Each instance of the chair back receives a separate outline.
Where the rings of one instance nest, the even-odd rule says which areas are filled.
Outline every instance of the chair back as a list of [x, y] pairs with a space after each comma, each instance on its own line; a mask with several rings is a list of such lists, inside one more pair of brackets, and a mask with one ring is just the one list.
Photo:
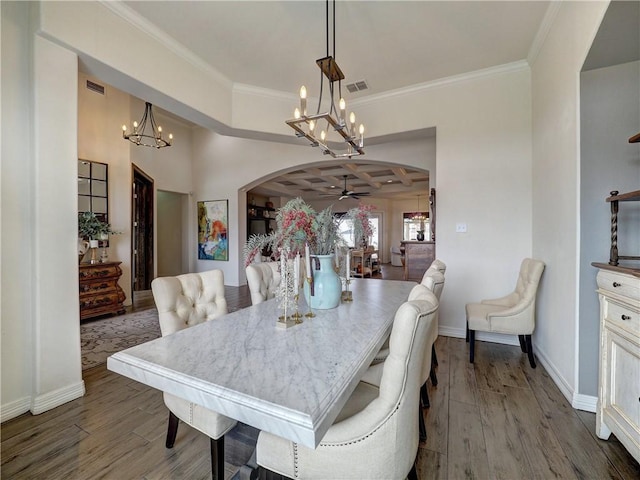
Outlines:
[[535, 299], [538, 287], [545, 265], [542, 261], [530, 258], [525, 258], [522, 262], [515, 290], [514, 292], [517, 296], [517, 303], [526, 303], [533, 302]]
[[[421, 377], [420, 376], [422, 383], [426, 382], [431, 370], [432, 355], [430, 347], [434, 344], [438, 337], [438, 329], [439, 325], [438, 318], [438, 311], [437, 309], [427, 333], [427, 342], [428, 348], [424, 355]], [[409, 301], [422, 300], [439, 306], [439, 300], [433, 291], [423, 284], [418, 284], [411, 291], [408, 298]]]
[[414, 295], [414, 299], [406, 302], [400, 306], [396, 313], [389, 341], [389, 355], [385, 361], [379, 389], [379, 397], [367, 409], [374, 407], [377, 402], [386, 406], [387, 414], [396, 415], [395, 432], [389, 432], [389, 440], [394, 439], [393, 450], [394, 462], [388, 462], [396, 465], [382, 466], [378, 468], [388, 468], [388, 472], [381, 472], [380, 478], [401, 478], [409, 472], [416, 457], [419, 440], [418, 423], [415, 416], [419, 405], [419, 390], [423, 382], [422, 375], [424, 358], [431, 349], [430, 340], [433, 336], [430, 331], [433, 327], [438, 305], [437, 299], [432, 293], [425, 289]]
[[440, 271], [429, 268], [425, 273], [420, 283], [429, 289], [429, 290], [433, 292], [439, 301], [444, 287], [445, 280], [445, 276]]
[[435, 259], [431, 264], [429, 268], [434, 269], [438, 271], [444, 275], [446, 271], [446, 264], [440, 260], [439, 259]]
[[159, 321], [162, 335], [164, 336], [197, 324], [214, 319], [227, 313], [227, 303], [225, 298], [224, 279], [222, 270], [212, 270], [206, 272], [185, 274], [173, 277], [159, 277], [153, 280], [151, 286], [159, 317]]
[[274, 297], [281, 280], [280, 272], [278, 270], [278, 262], [266, 262], [251, 264], [246, 267], [247, 282], [250, 290], [252, 306]]

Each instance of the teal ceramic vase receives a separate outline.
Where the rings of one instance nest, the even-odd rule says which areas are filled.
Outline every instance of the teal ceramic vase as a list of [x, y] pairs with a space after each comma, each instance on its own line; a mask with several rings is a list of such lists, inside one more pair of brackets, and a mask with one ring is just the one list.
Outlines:
[[[340, 303], [342, 287], [341, 281], [334, 269], [334, 255], [311, 255], [311, 269], [313, 273], [314, 295], [311, 295], [309, 282], [304, 282], [304, 295], [308, 305], [313, 309], [329, 309], [336, 308]], [[316, 263], [315, 259], [318, 259], [320, 268], [316, 271], [315, 267]]]

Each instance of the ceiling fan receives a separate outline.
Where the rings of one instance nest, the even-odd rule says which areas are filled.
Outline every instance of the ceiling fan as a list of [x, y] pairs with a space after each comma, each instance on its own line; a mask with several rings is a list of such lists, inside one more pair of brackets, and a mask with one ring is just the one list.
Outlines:
[[348, 198], [352, 198], [357, 200], [362, 196], [367, 196], [371, 194], [368, 192], [360, 192], [348, 191], [347, 188], [347, 175], [343, 175], [344, 181], [344, 189], [341, 193], [339, 199], [340, 200], [342, 200]]

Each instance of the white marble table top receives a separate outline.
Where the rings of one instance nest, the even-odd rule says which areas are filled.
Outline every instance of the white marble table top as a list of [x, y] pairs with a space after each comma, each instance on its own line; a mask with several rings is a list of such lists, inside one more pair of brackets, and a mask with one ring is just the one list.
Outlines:
[[[275, 324], [280, 313], [275, 299], [231, 313], [225, 316], [119, 352], [108, 358], [108, 369], [158, 389], [189, 400], [259, 429], [270, 432], [312, 448], [316, 447], [342, 408], [388, 335], [397, 309], [407, 298], [415, 282], [391, 281], [372, 279], [354, 279], [351, 283], [354, 301], [330, 310], [315, 310], [316, 318], [303, 318], [303, 323], [287, 329], [278, 328]], [[305, 314], [307, 307], [301, 294], [300, 311]]]

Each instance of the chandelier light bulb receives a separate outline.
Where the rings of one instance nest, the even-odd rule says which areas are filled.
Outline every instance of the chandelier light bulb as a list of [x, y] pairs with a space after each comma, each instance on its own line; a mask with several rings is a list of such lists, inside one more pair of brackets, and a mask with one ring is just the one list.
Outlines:
[[323, 129], [321, 132], [321, 138], [322, 142], [324, 142], [326, 137], [326, 133]]
[[124, 132], [128, 131], [127, 130], [127, 127], [124, 123], [122, 126], [123, 133]]
[[160, 126], [158, 126], [158, 132], [162, 133], [160, 132], [162, 132], [162, 127]]
[[362, 124], [360, 124], [359, 131], [360, 135], [363, 135], [364, 131], [364, 125]]
[[340, 123], [344, 123], [345, 117], [346, 103], [344, 99], [345, 98], [340, 98], [339, 102], [340, 116]]
[[135, 121], [133, 123], [134, 130], [137, 129], [138, 125], [138, 123], [139, 122]]
[[315, 121], [313, 120], [312, 119], [309, 123], [309, 130], [312, 134], [314, 132], [315, 128]]
[[173, 140], [173, 136], [170, 132], [169, 136], [169, 140], [172, 141]]
[[300, 117], [300, 112], [299, 108], [296, 107], [294, 111], [294, 117], [295, 119], [299, 119]]
[[307, 94], [306, 87], [303, 85], [300, 89], [300, 109], [302, 116], [306, 116], [307, 112], [306, 111]]

